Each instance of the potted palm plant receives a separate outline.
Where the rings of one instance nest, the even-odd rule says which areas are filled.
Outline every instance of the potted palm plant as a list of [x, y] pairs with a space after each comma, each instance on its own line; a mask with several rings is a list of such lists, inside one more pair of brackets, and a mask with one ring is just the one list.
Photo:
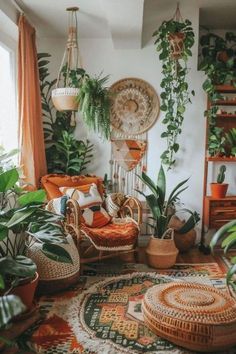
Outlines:
[[217, 178], [217, 183], [213, 182], [212, 184], [211, 182], [211, 189], [212, 197], [217, 199], [220, 198], [224, 198], [227, 192], [228, 186], [228, 184], [224, 183], [223, 183], [225, 179], [226, 166], [225, 165], [221, 165], [219, 169], [218, 175]]
[[[210, 243], [210, 247], [212, 251], [212, 253], [214, 249], [218, 242], [221, 241], [221, 246], [224, 250], [225, 255], [236, 243], [236, 219], [235, 219], [222, 226], [215, 234], [212, 239]], [[227, 273], [227, 283], [231, 285], [234, 291], [236, 292], [236, 283], [235, 279], [236, 269], [236, 256], [233, 256], [231, 259], [232, 266], [229, 269]]]
[[46, 193], [42, 190], [31, 192], [26, 192], [18, 186], [19, 174], [17, 168], [10, 166], [10, 168], [5, 170], [4, 160], [9, 157], [9, 153], [0, 157], [0, 223], [0, 288], [4, 289], [2, 295], [14, 294], [19, 295], [26, 307], [31, 308], [34, 293], [37, 285], [38, 277], [35, 263], [29, 258], [25, 256], [25, 240], [28, 233], [42, 243], [42, 252], [48, 257], [59, 261], [71, 263], [71, 258], [68, 252], [59, 245], [67, 242], [62, 225], [59, 223], [62, 217], [49, 212], [43, 208], [43, 204], [46, 198]]
[[187, 188], [186, 184], [188, 179], [181, 182], [174, 188], [166, 201], [166, 179], [163, 167], [161, 166], [158, 174], [157, 183], [155, 183], [144, 172], [139, 177], [145, 185], [149, 188], [152, 193], [147, 195], [145, 195], [142, 191], [136, 190], [146, 198], [147, 203], [150, 208], [152, 215], [152, 223], [148, 224], [153, 228], [153, 234], [150, 239], [146, 251], [149, 265], [155, 268], [168, 268], [174, 265], [178, 254], [178, 250], [175, 245], [174, 238], [174, 229], [169, 227], [170, 220], [173, 214], [173, 205], [177, 200], [179, 195]]

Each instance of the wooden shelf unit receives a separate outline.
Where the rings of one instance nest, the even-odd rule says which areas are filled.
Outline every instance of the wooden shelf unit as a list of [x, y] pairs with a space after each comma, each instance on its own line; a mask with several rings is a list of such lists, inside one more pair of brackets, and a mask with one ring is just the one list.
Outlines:
[[[204, 244], [204, 240], [205, 228], [210, 229], [219, 229], [223, 225], [229, 221], [236, 218], [236, 196], [227, 196], [221, 199], [215, 199], [207, 195], [208, 175], [209, 163], [213, 163], [217, 162], [224, 163], [236, 163], [236, 157], [228, 157], [208, 156], [208, 145], [209, 125], [206, 119], [206, 135], [205, 150], [204, 173], [203, 200], [202, 234], [201, 242]], [[213, 103], [208, 100], [207, 108], [209, 109], [212, 105], [235, 106], [235, 112], [236, 110], [236, 87], [229, 85], [217, 85], [216, 88], [217, 92], [221, 93], [230, 94], [235, 94], [235, 99], [223, 100], [219, 100]], [[227, 131], [232, 128], [236, 126], [236, 114], [234, 113], [231, 114], [223, 113], [221, 114], [217, 114], [216, 121], [216, 125], [223, 128]]]

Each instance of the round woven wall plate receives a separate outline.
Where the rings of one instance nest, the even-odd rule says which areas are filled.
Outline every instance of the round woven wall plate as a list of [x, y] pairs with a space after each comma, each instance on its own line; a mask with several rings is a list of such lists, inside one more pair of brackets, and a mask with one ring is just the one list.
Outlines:
[[152, 127], [158, 118], [160, 110], [160, 106], [158, 96], [154, 88], [147, 82], [141, 79], [135, 78], [126, 78], [116, 82], [109, 88], [112, 93], [111, 118], [111, 124], [114, 130], [130, 135], [135, 135], [144, 133]]

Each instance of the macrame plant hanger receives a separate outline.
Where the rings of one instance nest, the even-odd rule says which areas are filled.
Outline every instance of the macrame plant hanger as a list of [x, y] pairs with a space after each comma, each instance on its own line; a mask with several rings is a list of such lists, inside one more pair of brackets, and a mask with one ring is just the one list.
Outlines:
[[56, 88], [52, 92], [52, 100], [55, 107], [58, 111], [73, 111], [73, 116], [75, 119], [75, 113], [78, 109], [78, 103], [76, 98], [79, 92], [79, 90], [72, 78], [72, 73], [75, 74], [77, 69], [82, 67], [80, 57], [78, 42], [77, 14], [79, 9], [78, 7], [71, 7], [66, 9], [68, 12], [68, 37], [65, 49], [59, 71], [56, 84]]
[[[176, 60], [176, 64], [177, 64], [177, 60], [181, 58], [183, 53], [184, 45], [185, 34], [182, 32], [173, 32], [175, 33], [170, 33], [168, 38], [170, 43], [170, 55], [173, 60]], [[173, 21], [179, 22], [183, 22], [183, 19], [181, 13], [180, 14], [179, 1], [177, 4], [176, 10], [172, 18]]]

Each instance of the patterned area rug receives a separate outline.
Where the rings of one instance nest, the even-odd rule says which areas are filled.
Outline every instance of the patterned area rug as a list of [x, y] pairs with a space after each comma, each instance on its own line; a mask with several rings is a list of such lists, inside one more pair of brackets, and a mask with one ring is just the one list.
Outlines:
[[[144, 265], [138, 264], [125, 264], [121, 266], [119, 274], [116, 266], [112, 267], [102, 264], [92, 264], [85, 269], [80, 281], [74, 288], [53, 296], [44, 297], [40, 298], [40, 310], [44, 318], [21, 337], [22, 349], [34, 348], [37, 353], [60, 354], [84, 353], [89, 354], [150, 353], [154, 354], [161, 353], [166, 354], [171, 353], [186, 354], [191, 352], [175, 346], [153, 334], [144, 324], [141, 309], [141, 301], [147, 289], [153, 285], [171, 281], [187, 281], [198, 282], [214, 286], [226, 291], [224, 276], [221, 268], [216, 263], [177, 265], [170, 270], [164, 270], [158, 273]], [[101, 271], [106, 267], [105, 276]]]

